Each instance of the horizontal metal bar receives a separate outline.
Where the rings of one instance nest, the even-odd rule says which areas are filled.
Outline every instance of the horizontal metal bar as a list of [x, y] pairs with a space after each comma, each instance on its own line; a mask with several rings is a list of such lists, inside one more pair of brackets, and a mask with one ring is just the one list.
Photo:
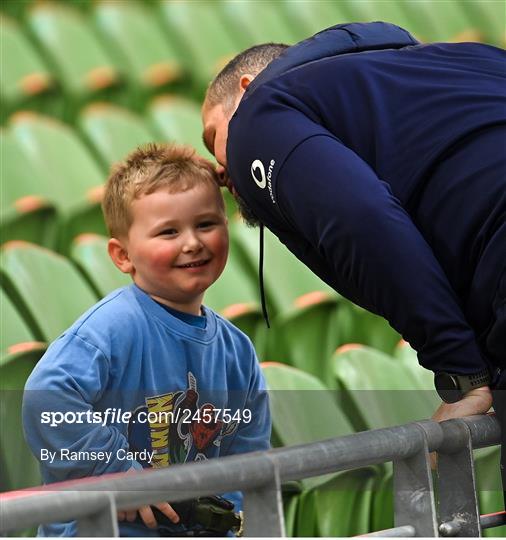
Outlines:
[[482, 529], [492, 528], [501, 526], [506, 525], [506, 511], [502, 511], [500, 512], [483, 515], [480, 516], [480, 524]]
[[415, 537], [416, 531], [414, 527], [410, 525], [403, 526], [387, 529], [363, 535], [360, 537]]
[[[450, 444], [445, 438], [445, 433], [451, 431], [451, 420], [441, 424], [431, 421], [427, 421], [384, 429], [368, 431], [310, 444], [215, 459], [203, 462], [171, 466], [165, 469], [147, 470], [134, 474], [107, 475], [83, 480], [48, 485], [41, 488], [0, 495], [0, 531], [8, 531], [39, 524], [74, 519], [86, 514], [86, 492], [100, 491], [110, 492], [120, 510], [132, 508], [165, 500], [175, 502], [196, 497], [237, 490], [249, 490], [267, 485], [271, 482], [273, 462], [279, 472], [280, 481], [295, 480], [410, 457], [419, 451], [424, 445], [424, 436], [420, 427], [426, 432], [429, 451], [437, 450], [444, 445]], [[500, 435], [500, 428], [494, 416], [482, 416], [469, 419], [473, 446], [498, 444]]]

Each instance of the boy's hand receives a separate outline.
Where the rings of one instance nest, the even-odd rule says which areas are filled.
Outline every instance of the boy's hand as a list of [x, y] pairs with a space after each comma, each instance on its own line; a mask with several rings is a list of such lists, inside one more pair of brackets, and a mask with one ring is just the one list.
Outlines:
[[[492, 405], [492, 394], [489, 386], [484, 386], [470, 391], [459, 401], [455, 403], [442, 403], [434, 414], [432, 420], [439, 422], [451, 419], [464, 417], [479, 414], [483, 414], [488, 412]], [[435, 451], [431, 455], [431, 463], [432, 469], [436, 469], [437, 460]]]
[[[158, 524], [155, 518], [151, 507], [148, 505], [136, 509], [125, 511], [117, 511], [118, 521], [122, 521], [135, 522], [138, 513], [143, 522], [148, 528], [155, 529]], [[152, 505], [155, 507], [168, 517], [173, 523], [178, 523], [180, 519], [178, 515], [170, 505], [168, 502], [161, 502]], [[127, 474], [134, 474], [140, 472], [133, 467], [127, 471]]]
[[[135, 521], [138, 512], [145, 525], [151, 529], [155, 529], [158, 525], [150, 505], [141, 507], [137, 510], [122, 511], [118, 511], [118, 520], [131, 522]], [[171, 522], [175, 523], [179, 523], [179, 516], [170, 505], [168, 502], [164, 502], [153, 504], [153, 505], [170, 519]]]

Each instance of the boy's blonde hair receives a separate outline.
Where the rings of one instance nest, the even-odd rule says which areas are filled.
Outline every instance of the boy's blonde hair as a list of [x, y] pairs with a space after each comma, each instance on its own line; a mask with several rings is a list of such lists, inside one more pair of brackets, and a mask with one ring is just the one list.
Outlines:
[[124, 160], [113, 165], [106, 186], [102, 207], [106, 224], [111, 237], [119, 238], [127, 236], [132, 222], [131, 204], [134, 200], [163, 188], [170, 193], [182, 192], [203, 184], [209, 184], [215, 187], [223, 210], [224, 204], [218, 185], [218, 178], [213, 164], [197, 154], [193, 148], [183, 145], [150, 143], [139, 147], [128, 155]]

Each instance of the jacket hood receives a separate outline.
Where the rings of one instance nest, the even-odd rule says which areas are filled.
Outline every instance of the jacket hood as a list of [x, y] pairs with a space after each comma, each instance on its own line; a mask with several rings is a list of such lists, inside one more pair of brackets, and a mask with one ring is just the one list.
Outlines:
[[338, 55], [374, 50], [389, 49], [397, 49], [420, 44], [407, 30], [393, 24], [382, 22], [372, 22], [370, 23], [351, 23], [335, 25], [320, 32], [290, 47], [277, 58], [270, 63], [253, 81], [248, 89], [250, 91], [262, 84], [286, 72], [311, 62]]

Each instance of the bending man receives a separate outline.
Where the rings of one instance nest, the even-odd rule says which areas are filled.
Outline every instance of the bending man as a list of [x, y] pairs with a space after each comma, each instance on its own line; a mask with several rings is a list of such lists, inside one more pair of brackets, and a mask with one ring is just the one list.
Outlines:
[[[419, 44], [406, 30], [385, 23], [338, 25], [292, 47], [270, 44], [250, 48], [233, 59], [209, 86], [203, 109], [204, 141], [219, 163], [222, 180], [234, 193], [247, 220], [267, 226], [303, 262], [338, 292], [387, 320], [417, 352], [421, 365], [436, 372], [436, 386], [444, 402], [434, 417], [439, 420], [486, 412], [492, 404], [492, 390], [506, 386], [506, 73], [506, 52], [484, 44]], [[504, 448], [506, 406], [500, 391], [494, 392], [494, 406], [502, 426]]]

